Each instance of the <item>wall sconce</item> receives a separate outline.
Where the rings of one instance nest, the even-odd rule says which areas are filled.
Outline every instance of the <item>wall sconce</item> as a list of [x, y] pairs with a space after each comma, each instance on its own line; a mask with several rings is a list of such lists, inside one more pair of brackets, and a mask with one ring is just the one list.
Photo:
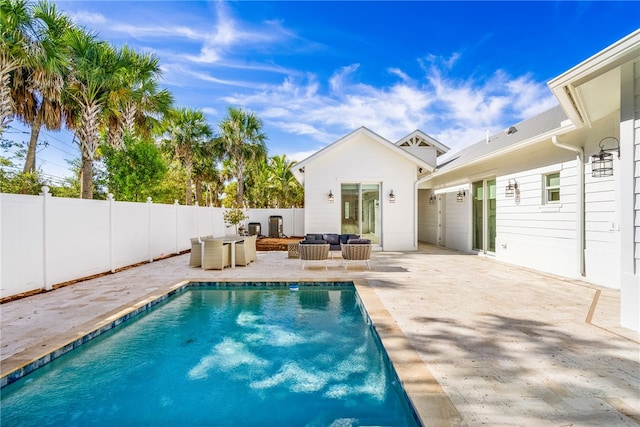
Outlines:
[[508, 179], [508, 184], [505, 190], [505, 196], [508, 197], [513, 197], [518, 191], [519, 193], [519, 186], [516, 180], [512, 178]]
[[437, 199], [437, 196], [434, 194], [429, 197], [429, 204], [433, 205]]
[[460, 189], [457, 194], [456, 197], [456, 201], [459, 202], [463, 202], [465, 195], [466, 197], [466, 192], [464, 189]]
[[[613, 157], [612, 152], [617, 151], [618, 157], [620, 159], [620, 147], [619, 140], [614, 137], [605, 137], [599, 142], [600, 152], [592, 156], [592, 177], [604, 177], [613, 175]], [[616, 141], [617, 147], [610, 149], [606, 149], [602, 146], [607, 139], [612, 139]]]
[[396, 197], [393, 191], [394, 190], [391, 190], [388, 197], [389, 197], [389, 203], [395, 203], [396, 199]]
[[331, 189], [327, 197], [328, 203], [334, 203], [334, 194], [333, 196], [332, 191]]

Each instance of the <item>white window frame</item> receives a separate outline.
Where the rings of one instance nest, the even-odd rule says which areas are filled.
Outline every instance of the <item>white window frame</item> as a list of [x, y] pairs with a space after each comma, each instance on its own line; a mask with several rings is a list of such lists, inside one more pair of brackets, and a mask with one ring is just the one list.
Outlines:
[[[560, 203], [561, 199], [561, 186], [560, 182], [561, 176], [559, 170], [554, 172], [548, 173], [543, 175], [543, 204], [556, 204]], [[548, 185], [549, 179], [553, 175], [558, 175], [558, 185]], [[551, 193], [557, 191], [558, 195], [558, 200], [551, 200], [550, 195]]]

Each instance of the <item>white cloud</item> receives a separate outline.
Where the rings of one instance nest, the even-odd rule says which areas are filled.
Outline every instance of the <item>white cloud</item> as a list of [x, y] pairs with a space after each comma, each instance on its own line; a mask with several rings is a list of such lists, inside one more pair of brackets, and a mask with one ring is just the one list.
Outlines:
[[356, 80], [360, 64], [353, 64], [337, 69], [324, 85], [313, 74], [301, 78], [289, 77], [281, 83], [248, 95], [237, 94], [226, 100], [253, 110], [272, 126], [288, 133], [307, 136], [306, 147], [319, 143], [327, 144], [361, 126], [367, 127], [393, 142], [416, 129], [421, 129], [455, 150], [481, 140], [487, 130], [493, 133], [514, 123], [530, 117], [556, 105], [555, 101], [544, 83], [536, 82], [528, 75], [512, 77], [502, 70], [498, 70], [483, 80], [472, 77], [464, 79], [449, 77], [448, 70], [459, 58], [458, 53], [444, 60], [432, 58], [432, 62], [441, 64], [429, 67], [421, 81], [398, 69], [387, 69], [391, 73], [401, 77], [402, 81], [379, 87]]

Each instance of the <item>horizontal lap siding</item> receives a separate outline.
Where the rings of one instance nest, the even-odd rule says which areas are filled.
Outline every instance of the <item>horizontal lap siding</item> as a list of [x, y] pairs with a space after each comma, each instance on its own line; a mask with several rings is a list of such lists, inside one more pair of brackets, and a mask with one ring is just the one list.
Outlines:
[[[574, 277], [578, 274], [577, 235], [577, 192], [576, 161], [568, 161], [520, 172], [516, 174], [497, 177], [498, 194], [497, 203], [497, 225], [496, 256], [504, 261], [565, 276]], [[544, 175], [555, 172], [560, 172], [560, 202], [544, 204]], [[515, 197], [505, 198], [504, 190], [508, 183], [509, 178], [513, 178], [518, 182], [520, 193], [519, 202]]]

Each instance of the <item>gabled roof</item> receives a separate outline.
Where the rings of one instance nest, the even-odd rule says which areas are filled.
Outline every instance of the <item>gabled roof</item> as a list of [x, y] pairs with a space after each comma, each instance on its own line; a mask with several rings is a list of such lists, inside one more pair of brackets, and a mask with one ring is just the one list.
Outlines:
[[339, 139], [335, 142], [327, 146], [301, 161], [295, 164], [293, 173], [296, 178], [301, 184], [304, 183], [304, 167], [309, 164], [322, 157], [329, 154], [339, 147], [349, 142], [355, 136], [359, 134], [364, 134], [373, 141], [383, 146], [398, 155], [412, 162], [418, 167], [427, 170], [433, 170], [434, 166], [427, 163], [423, 160], [419, 158], [365, 127], [362, 126]]
[[450, 148], [441, 143], [434, 138], [425, 133], [420, 130], [416, 130], [397, 141], [395, 144], [402, 147], [432, 147], [436, 149], [438, 156], [444, 154], [450, 150]]
[[525, 120], [489, 137], [469, 146], [438, 165], [435, 172], [439, 174], [468, 164], [478, 160], [488, 158], [508, 149], [514, 148], [532, 141], [536, 141], [536, 138], [563, 127], [563, 122], [567, 121], [567, 116], [564, 112], [561, 106], [557, 106], [530, 119]]

